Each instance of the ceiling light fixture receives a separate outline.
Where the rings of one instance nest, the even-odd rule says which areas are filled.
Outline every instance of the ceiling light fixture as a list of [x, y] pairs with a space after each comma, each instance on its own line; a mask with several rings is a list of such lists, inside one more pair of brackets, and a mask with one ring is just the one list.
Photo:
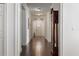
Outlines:
[[32, 10], [37, 11], [41, 11], [41, 9], [39, 8], [35, 8]]

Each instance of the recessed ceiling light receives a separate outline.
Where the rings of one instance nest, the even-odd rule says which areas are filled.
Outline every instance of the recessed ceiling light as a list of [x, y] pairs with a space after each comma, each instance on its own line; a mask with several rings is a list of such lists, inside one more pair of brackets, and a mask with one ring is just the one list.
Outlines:
[[32, 10], [37, 11], [41, 11], [41, 9], [39, 8], [35, 8]]

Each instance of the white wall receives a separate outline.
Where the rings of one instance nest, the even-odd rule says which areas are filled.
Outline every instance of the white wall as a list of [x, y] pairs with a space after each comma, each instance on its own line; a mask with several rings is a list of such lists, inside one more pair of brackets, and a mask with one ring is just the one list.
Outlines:
[[29, 27], [30, 23], [29, 25], [30, 17], [30, 12], [28, 7], [26, 3], [26, 45], [29, 43], [31, 34], [30, 33], [30, 29]]
[[23, 4], [21, 4], [21, 45], [26, 45], [26, 12], [25, 5]]
[[74, 3], [70, 4], [72, 3], [66, 4], [67, 3], [63, 4], [63, 55], [66, 56], [77, 56], [78, 55], [79, 57], [79, 4], [76, 3], [75, 5]]
[[60, 8], [60, 3], [52, 3], [51, 7], [49, 8], [53, 8], [55, 10], [59, 10]]
[[4, 55], [3, 51], [4, 53], [4, 48], [3, 50], [4, 46], [4, 35], [3, 37], [4, 33], [4, 4], [0, 4], [0, 56]]
[[50, 41], [51, 43], [51, 16], [50, 12], [47, 12], [46, 24], [46, 37], [49, 43]]
[[28, 4], [21, 4], [21, 45], [27, 45], [29, 43], [31, 34], [28, 32], [30, 31], [28, 25], [30, 17], [29, 9], [27, 5]]
[[7, 25], [6, 23], [7, 27], [6, 31], [7, 29], [7, 35], [6, 33], [7, 37], [6, 40], [7, 38], [7, 55], [12, 56], [10, 55], [14, 55], [15, 46], [14, 45], [15, 41], [14, 43], [15, 39], [14, 41], [15, 38], [14, 33], [15, 35], [14, 29], [15, 31], [15, 24], [14, 26], [15, 22], [15, 15], [14, 17], [15, 11], [14, 12], [15, 8], [14, 4], [6, 4], [7, 6], [7, 16], [6, 14], [7, 18]]
[[58, 30], [59, 34], [58, 32], [59, 36], [58, 37], [59, 39], [58, 43], [59, 49], [59, 55], [62, 56], [63, 54], [63, 4], [61, 2], [59, 10], [59, 21]]

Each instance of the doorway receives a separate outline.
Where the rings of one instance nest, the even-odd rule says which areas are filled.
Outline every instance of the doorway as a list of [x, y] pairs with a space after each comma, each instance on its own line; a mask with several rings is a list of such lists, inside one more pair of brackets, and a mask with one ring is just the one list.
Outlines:
[[[29, 40], [27, 45], [25, 45], [25, 51], [26, 50], [29, 49], [29, 52], [27, 53], [27, 51], [25, 52], [27, 55], [29, 53], [30, 57], [32, 55], [41, 55], [44, 53], [45, 54], [46, 49], [48, 52], [49, 49], [49, 52], [47, 54], [47, 55], [52, 56], [58, 56], [59, 53], [58, 52], [59, 48], [58, 50], [58, 33], [59, 35], [58, 30], [58, 13], [59, 9], [57, 10], [53, 10], [53, 9], [58, 8], [59, 4], [57, 5], [58, 4], [54, 4], [57, 6], [52, 5], [55, 7], [52, 8], [52, 11], [50, 7], [52, 4], [48, 4], [40, 3], [42, 4], [38, 3], [40, 4], [28, 3], [27, 6], [29, 9], [28, 13], [29, 13], [28, 15], [29, 17], [26, 16], [26, 18], [29, 18], [25, 20], [28, 20], [28, 24], [26, 25], [28, 25], [27, 29], [29, 30], [29, 37], [28, 35], [29, 39], [27, 40]], [[36, 48], [37, 44], [38, 46], [42, 45], [40, 46], [43, 48], [38, 47], [40, 48]], [[39, 50], [42, 52], [39, 52], [37, 51]], [[40, 44], [40, 45], [39, 44], [39, 43], [36, 42], [40, 42]], [[26, 47], [26, 46], [30, 46], [28, 47]], [[39, 53], [43, 53], [41, 54]], [[33, 51], [33, 54], [32, 53]]]

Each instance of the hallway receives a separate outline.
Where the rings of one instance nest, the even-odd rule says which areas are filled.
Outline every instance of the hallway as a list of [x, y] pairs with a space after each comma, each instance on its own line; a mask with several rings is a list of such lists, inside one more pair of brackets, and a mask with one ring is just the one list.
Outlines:
[[21, 28], [21, 34], [22, 32], [21, 37], [21, 45], [22, 47], [21, 56], [58, 56], [58, 37], [57, 39], [58, 33], [58, 18], [59, 4], [45, 3], [46, 4], [42, 3], [38, 3], [40, 4], [34, 3], [27, 3], [27, 5], [25, 4], [20, 4], [22, 5], [21, 8], [22, 6], [21, 12], [21, 16], [22, 14], [21, 19], [22, 17], [21, 22], [22, 20], [21, 25], [22, 23]]

